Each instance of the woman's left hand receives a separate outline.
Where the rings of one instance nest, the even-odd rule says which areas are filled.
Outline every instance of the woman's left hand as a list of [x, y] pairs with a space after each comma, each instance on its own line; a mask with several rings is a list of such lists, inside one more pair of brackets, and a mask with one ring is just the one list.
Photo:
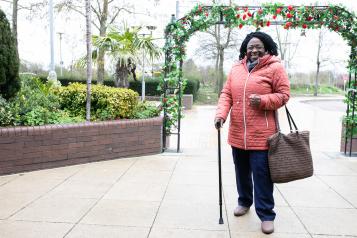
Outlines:
[[251, 94], [249, 97], [250, 102], [250, 106], [254, 107], [258, 107], [260, 106], [261, 100], [260, 95], [256, 94]]

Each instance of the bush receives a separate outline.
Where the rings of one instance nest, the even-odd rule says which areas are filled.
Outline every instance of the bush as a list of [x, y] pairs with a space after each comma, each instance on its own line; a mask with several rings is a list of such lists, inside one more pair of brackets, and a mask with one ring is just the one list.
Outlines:
[[155, 117], [159, 116], [161, 111], [160, 108], [159, 108], [153, 104], [152, 104], [148, 102], [139, 102], [134, 111], [134, 113], [133, 118], [138, 119], [143, 119]]
[[14, 117], [12, 112], [10, 104], [3, 98], [0, 95], [0, 126], [7, 126], [12, 125], [14, 121]]
[[[137, 105], [137, 100], [138, 94], [132, 90], [128, 89], [107, 87], [103, 85], [92, 85], [91, 102], [91, 116], [93, 120], [103, 120], [123, 118], [130, 118], [134, 115], [134, 110]], [[76, 117], [85, 117], [86, 109], [86, 84], [74, 83], [66, 87], [62, 87], [57, 90], [56, 93], [60, 98], [60, 102], [61, 108], [69, 112], [70, 115]]]
[[[159, 78], [147, 78], [145, 81], [145, 95], [150, 96], [160, 96], [160, 91], [157, 90], [160, 80]], [[184, 89], [184, 94], [193, 94], [194, 99], [196, 99], [198, 90], [199, 90], [200, 84], [199, 80], [191, 78], [187, 80], [187, 84], [185, 90]], [[72, 83], [79, 83], [86, 84], [86, 81], [83, 77], [82, 79], [78, 78], [63, 78], [59, 77], [58, 79], [61, 83], [62, 86], [67, 86]], [[129, 81], [129, 89], [131, 89], [141, 95], [142, 89], [142, 85], [141, 80], [138, 79], [138, 81]], [[115, 81], [106, 79], [103, 84], [106, 86], [114, 87], [114, 82]], [[47, 80], [47, 76], [40, 76], [41, 80], [44, 82], [48, 81]], [[93, 85], [95, 85], [97, 81], [92, 81]]]
[[57, 122], [59, 119], [60, 112], [59, 103], [59, 98], [51, 91], [52, 85], [51, 83], [42, 83], [40, 79], [36, 77], [29, 75], [22, 75], [21, 78], [21, 90], [17, 94], [11, 101], [11, 107], [13, 112], [15, 116], [15, 125], [36, 125], [51, 124]]
[[3, 11], [2, 12], [0, 8], [0, 93], [4, 98], [8, 99], [14, 96], [18, 92], [20, 88], [19, 69], [19, 61], [16, 42], [11, 32], [10, 28], [9, 23]]
[[187, 79], [187, 84], [185, 90], [184, 89], [184, 94], [191, 94], [193, 95], [193, 99], [196, 100], [197, 98], [197, 94], [199, 90], [200, 86], [200, 81], [196, 79]]

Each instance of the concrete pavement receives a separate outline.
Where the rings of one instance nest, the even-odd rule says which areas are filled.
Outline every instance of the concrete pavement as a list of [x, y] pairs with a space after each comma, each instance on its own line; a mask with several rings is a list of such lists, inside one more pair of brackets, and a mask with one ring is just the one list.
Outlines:
[[[213, 126], [215, 106], [199, 106], [187, 112], [182, 122], [182, 134], [181, 153], [167, 152], [159, 155], [115, 160], [5, 176], [0, 176], [0, 237], [37, 237], [72, 237], [191, 238], [267, 237], [260, 232], [260, 223], [253, 209], [245, 216], [237, 218], [232, 215], [237, 199], [233, 164], [229, 147], [226, 143], [227, 125], [223, 128], [222, 151], [224, 225], [219, 225], [217, 153], [217, 134]], [[275, 185], [276, 213], [275, 232], [268, 237], [297, 238], [320, 238], [357, 237], [357, 159], [345, 157], [338, 152], [340, 139], [341, 119], [344, 113], [338, 98], [330, 106], [325, 100], [318, 102], [311, 98], [294, 98], [289, 103], [289, 108], [299, 128], [311, 130], [311, 147], [313, 151], [315, 174], [311, 178], [286, 184]], [[280, 113], [282, 128], [287, 129], [284, 114]], [[171, 152], [174, 148], [175, 138], [171, 138]]]

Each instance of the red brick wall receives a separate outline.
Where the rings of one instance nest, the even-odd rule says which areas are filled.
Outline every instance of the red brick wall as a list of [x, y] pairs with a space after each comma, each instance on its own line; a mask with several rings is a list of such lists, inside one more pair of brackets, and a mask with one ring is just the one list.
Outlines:
[[162, 149], [162, 118], [158, 118], [134, 120], [123, 120], [100, 122], [71, 124], [65, 125], [54, 125], [26, 127], [0, 128], [0, 175], [63, 166], [125, 157], [138, 156], [161, 153]]

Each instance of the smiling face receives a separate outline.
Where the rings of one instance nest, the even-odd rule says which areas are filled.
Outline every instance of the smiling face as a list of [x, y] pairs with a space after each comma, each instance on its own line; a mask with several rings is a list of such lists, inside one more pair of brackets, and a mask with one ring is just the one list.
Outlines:
[[255, 61], [256, 60], [260, 57], [264, 56], [266, 53], [266, 51], [263, 42], [259, 39], [255, 37], [254, 37], [248, 42], [247, 47], [247, 56], [251, 61]]

